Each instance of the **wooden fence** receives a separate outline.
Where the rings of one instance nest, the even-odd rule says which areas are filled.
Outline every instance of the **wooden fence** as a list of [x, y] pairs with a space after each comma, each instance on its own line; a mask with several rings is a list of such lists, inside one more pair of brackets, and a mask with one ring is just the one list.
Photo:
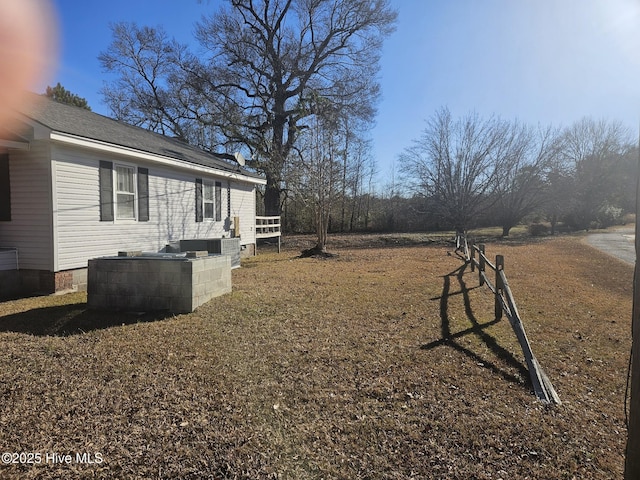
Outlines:
[[[501, 319], [504, 313], [508, 319], [516, 335], [522, 349], [536, 397], [547, 403], [561, 404], [560, 399], [551, 382], [538, 362], [533, 353], [526, 333], [504, 270], [504, 256], [496, 255], [494, 265], [485, 254], [485, 244], [469, 245], [465, 234], [457, 233], [456, 238], [456, 251], [461, 253], [471, 266], [471, 272], [478, 271], [479, 285], [485, 285], [493, 292], [495, 299], [495, 313], [496, 319]], [[487, 268], [495, 273], [493, 284], [487, 273]]]

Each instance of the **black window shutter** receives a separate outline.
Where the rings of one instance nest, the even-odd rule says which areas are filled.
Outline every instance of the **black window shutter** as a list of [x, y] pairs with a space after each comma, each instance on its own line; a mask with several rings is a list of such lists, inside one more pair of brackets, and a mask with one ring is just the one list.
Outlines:
[[100, 161], [99, 166], [99, 182], [100, 204], [100, 221], [113, 221], [114, 219], [113, 184], [113, 163], [108, 161]]
[[138, 167], [137, 177], [138, 199], [138, 221], [149, 221], [149, 190], [148, 169], [144, 168]]
[[9, 166], [9, 154], [0, 154], [0, 221], [11, 221], [11, 194], [10, 189]]
[[215, 182], [215, 221], [221, 221], [222, 219], [222, 208], [221, 201], [222, 197], [221, 188], [221, 182]]
[[195, 210], [195, 222], [203, 222], [203, 180], [200, 178], [196, 178], [195, 183], [195, 203], [196, 201]]

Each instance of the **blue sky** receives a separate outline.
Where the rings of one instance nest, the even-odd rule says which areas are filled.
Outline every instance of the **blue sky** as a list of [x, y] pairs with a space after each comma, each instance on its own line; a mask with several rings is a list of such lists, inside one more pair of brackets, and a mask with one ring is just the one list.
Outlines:
[[[633, 131], [637, 131], [640, 118], [640, 0], [390, 0], [399, 13], [397, 30], [385, 43], [381, 64], [382, 99], [372, 136], [381, 182], [385, 183], [394, 168], [397, 155], [420, 135], [426, 120], [440, 107], [447, 106], [455, 117], [474, 111], [484, 116], [495, 114], [507, 119], [518, 119], [525, 122], [565, 126], [585, 116], [621, 121]], [[57, 12], [60, 32], [60, 56], [57, 69], [42, 87], [59, 82], [67, 89], [87, 99], [95, 112], [109, 114], [98, 93], [106, 76], [101, 70], [97, 57], [111, 42], [109, 23], [121, 21], [135, 21], [140, 25], [163, 26], [168, 33], [183, 42], [191, 42], [194, 22], [215, 9], [218, 0], [111, 0], [107, 2], [88, 0], [51, 0]]]

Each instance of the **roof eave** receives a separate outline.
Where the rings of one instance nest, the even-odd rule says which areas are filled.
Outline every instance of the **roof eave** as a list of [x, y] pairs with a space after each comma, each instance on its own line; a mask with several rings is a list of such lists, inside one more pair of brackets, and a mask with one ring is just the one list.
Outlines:
[[190, 171], [208, 174], [255, 184], [260, 185], [266, 185], [266, 179], [247, 175], [240, 172], [227, 171], [178, 159], [171, 157], [148, 152], [128, 147], [52, 130], [49, 136], [50, 140], [57, 142], [125, 156], [132, 158], [141, 159], [163, 165]]

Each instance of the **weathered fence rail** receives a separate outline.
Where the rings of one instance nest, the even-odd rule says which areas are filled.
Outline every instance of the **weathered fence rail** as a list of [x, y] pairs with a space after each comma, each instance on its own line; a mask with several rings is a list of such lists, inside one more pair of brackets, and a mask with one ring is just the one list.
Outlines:
[[[496, 255], [494, 265], [485, 254], [485, 244], [469, 245], [465, 234], [457, 233], [456, 238], [456, 251], [461, 253], [464, 257], [465, 261], [471, 265], [472, 273], [477, 269], [480, 286], [486, 285], [492, 292], [495, 298], [495, 311], [496, 319], [503, 319], [503, 313], [507, 317], [522, 349], [533, 386], [535, 395], [543, 402], [561, 404], [560, 399], [551, 382], [534, 355], [525, 331], [523, 323], [517, 308], [515, 300], [504, 271], [504, 256]], [[487, 273], [488, 269], [494, 272], [494, 283]]]

